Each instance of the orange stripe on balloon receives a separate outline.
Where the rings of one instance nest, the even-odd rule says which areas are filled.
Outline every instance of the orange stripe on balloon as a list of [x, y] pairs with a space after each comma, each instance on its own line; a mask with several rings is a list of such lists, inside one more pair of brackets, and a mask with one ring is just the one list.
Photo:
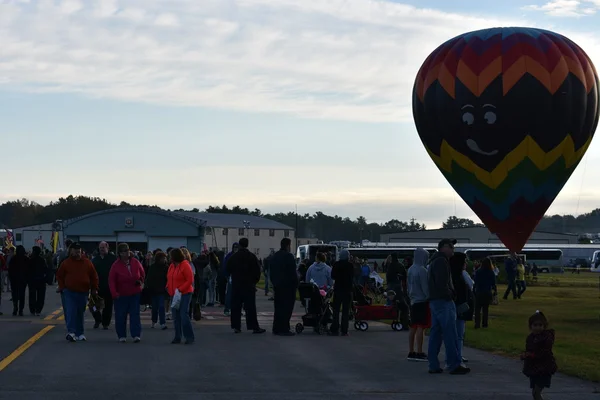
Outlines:
[[561, 59], [554, 69], [551, 74], [551, 78], [552, 88], [551, 93], [555, 93], [560, 87], [563, 83], [567, 77], [569, 72], [569, 68], [564, 56]]
[[510, 90], [521, 78], [527, 71], [525, 58], [521, 57], [510, 67], [504, 71], [503, 76], [503, 94], [506, 95]]
[[479, 82], [478, 80], [478, 76], [468, 67], [466, 63], [460, 60], [458, 64], [457, 69], [456, 78], [460, 80], [466, 88], [470, 90], [473, 94], [477, 95]]
[[547, 69], [536, 60], [532, 59], [531, 57], [525, 56], [524, 59], [525, 59], [526, 69], [528, 73], [536, 78], [550, 93], [554, 93], [552, 85], [551, 74]]
[[431, 85], [438, 79], [439, 71], [441, 65], [437, 64], [432, 67], [432, 68], [428, 70], [424, 78], [423, 85], [423, 91], [422, 89], [423, 96]]
[[444, 63], [439, 70], [438, 82], [453, 99], [455, 99], [455, 78], [453, 74], [447, 68]]
[[488, 65], [481, 73], [478, 78], [478, 93], [475, 94], [478, 98], [484, 91], [496, 78], [502, 74], [502, 57], [498, 57]]
[[580, 60], [575, 60], [570, 57], [566, 56], [565, 55], [565, 60], [568, 66], [570, 72], [574, 75], [582, 82], [585, 87], [587, 93], [588, 87], [587, 80], [584, 72], [579, 61]]

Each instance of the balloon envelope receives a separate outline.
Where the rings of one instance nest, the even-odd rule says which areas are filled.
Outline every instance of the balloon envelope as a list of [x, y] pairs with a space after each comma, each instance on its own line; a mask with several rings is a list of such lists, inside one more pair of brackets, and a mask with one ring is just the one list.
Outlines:
[[600, 113], [598, 75], [590, 59], [580, 47], [564, 36], [548, 31], [530, 28], [495, 28], [463, 34], [439, 46], [425, 61], [417, 75], [413, 92], [413, 115], [419, 135], [430, 156], [455, 190], [487, 226], [511, 251], [520, 251], [541, 219], [580, 161], [589, 146], [597, 126]]

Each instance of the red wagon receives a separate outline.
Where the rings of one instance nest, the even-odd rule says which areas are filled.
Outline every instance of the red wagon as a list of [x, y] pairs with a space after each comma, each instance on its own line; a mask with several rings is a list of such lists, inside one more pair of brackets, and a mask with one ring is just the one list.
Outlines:
[[368, 323], [365, 321], [371, 321], [392, 320], [391, 328], [396, 331], [401, 331], [403, 327], [402, 323], [399, 323], [400, 311], [395, 301], [395, 304], [390, 306], [384, 305], [354, 305], [354, 329], [361, 331], [367, 331], [369, 327]]

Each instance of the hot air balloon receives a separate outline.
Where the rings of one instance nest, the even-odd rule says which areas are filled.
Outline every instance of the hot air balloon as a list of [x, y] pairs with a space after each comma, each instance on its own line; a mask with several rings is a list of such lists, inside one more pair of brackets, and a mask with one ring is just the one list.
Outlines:
[[577, 166], [590, 144], [597, 126], [600, 113], [598, 76], [591, 60], [579, 46], [564, 36], [545, 30], [529, 28], [493, 28], [464, 34], [447, 41], [431, 53], [418, 72], [413, 91], [413, 116], [420, 137], [429, 155], [454, 189], [492, 232], [496, 234], [509, 250], [517, 252], [523, 248], [529, 237]]

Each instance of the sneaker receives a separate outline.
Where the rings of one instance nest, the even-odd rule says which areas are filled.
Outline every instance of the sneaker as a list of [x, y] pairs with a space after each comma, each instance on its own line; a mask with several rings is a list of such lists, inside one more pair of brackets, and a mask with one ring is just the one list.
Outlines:
[[462, 357], [462, 363], [467, 363], [470, 361], [464, 357]]
[[342, 333], [341, 336], [344, 337], [348, 337], [349, 335], [349, 333]]
[[154, 321], [151, 325], [151, 328], [154, 329], [156, 325], [156, 324]]
[[415, 359], [414, 361], [426, 362], [428, 361], [428, 357], [427, 354], [423, 353], [416, 353], [415, 355]]
[[407, 360], [412, 361], [417, 361], [417, 353], [413, 352], [409, 352], [408, 357], [407, 355]]
[[263, 328], [253, 329], [253, 334], [262, 334], [266, 332], [266, 329]]
[[241, 329], [234, 329], [234, 333], [237, 334], [238, 334], [242, 333]]
[[127, 341], [125, 337], [121, 337], [123, 338], [119, 338], [119, 342], [122, 343], [126, 343], [126, 341]]
[[84, 336], [86, 335], [81, 334], [83, 335], [81, 335], [76, 339], [79, 341], [87, 341], [86, 337]]
[[42, 315], [40, 313], [36, 313], [35, 316], [39, 317]]
[[76, 342], [77, 340], [77, 338], [74, 333], [68, 333], [66, 336], [66, 340], [70, 342]]
[[169, 312], [166, 316], [166, 320], [171, 320], [172, 318], [171, 312], [170, 314]]
[[439, 368], [434, 370], [428, 370], [429, 374], [441, 374], [443, 373], [443, 369]]
[[141, 339], [140, 337], [134, 337], [133, 342], [136, 343], [140, 343]]
[[467, 367], [460, 365], [450, 372], [451, 375], [464, 375], [470, 373], [471, 369]]
[[181, 343], [181, 339], [173, 339], [171, 343], [172, 344], [179, 344]]
[[108, 325], [104, 325], [103, 328], [103, 330], [108, 330], [109, 328], [109, 326]]
[[160, 326], [161, 330], [164, 330], [168, 329], [167, 325], [165, 324], [163, 324]]
[[98, 329], [100, 326], [100, 322], [95, 322], [93, 326], [93, 329]]

